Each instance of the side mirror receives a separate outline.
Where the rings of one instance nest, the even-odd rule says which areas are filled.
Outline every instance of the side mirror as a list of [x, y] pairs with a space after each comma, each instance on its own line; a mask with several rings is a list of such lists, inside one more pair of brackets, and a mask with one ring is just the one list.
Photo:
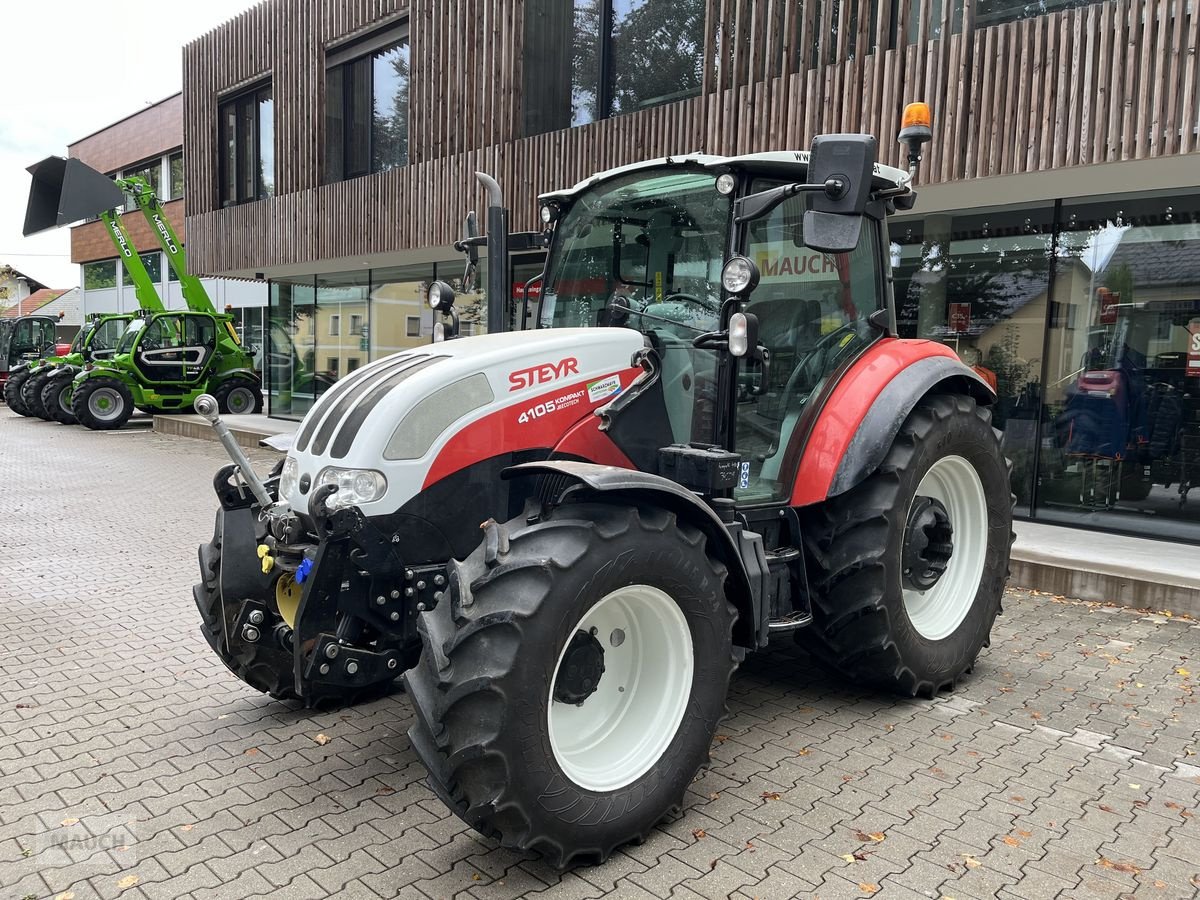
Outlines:
[[803, 227], [805, 242], [810, 249], [828, 253], [850, 252], [857, 247], [861, 232], [862, 220], [871, 192], [871, 181], [876, 158], [877, 142], [873, 136], [862, 134], [817, 135], [813, 142], [810, 158], [808, 180], [815, 184], [836, 183], [835, 189], [813, 193], [808, 210], [804, 214]]

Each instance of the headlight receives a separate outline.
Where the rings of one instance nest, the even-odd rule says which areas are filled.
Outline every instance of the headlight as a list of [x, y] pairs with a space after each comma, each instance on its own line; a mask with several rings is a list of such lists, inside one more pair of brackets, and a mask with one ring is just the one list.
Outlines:
[[326, 467], [319, 473], [315, 487], [331, 484], [336, 485], [338, 489], [326, 502], [327, 507], [331, 509], [360, 505], [380, 499], [386, 491], [387, 484], [385, 476], [381, 473], [373, 470]]
[[280, 475], [278, 493], [280, 499], [285, 499], [293, 495], [297, 488], [297, 481], [299, 473], [299, 467], [296, 459], [289, 456], [286, 459]]
[[737, 295], [741, 295], [747, 293], [757, 285], [759, 278], [759, 272], [757, 267], [749, 258], [742, 256], [734, 256], [724, 265], [721, 276], [722, 284], [727, 292]]

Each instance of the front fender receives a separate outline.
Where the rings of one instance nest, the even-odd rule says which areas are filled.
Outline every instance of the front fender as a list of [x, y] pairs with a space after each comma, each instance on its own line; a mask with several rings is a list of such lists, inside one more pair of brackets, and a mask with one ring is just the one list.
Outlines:
[[558, 497], [562, 497], [571, 486], [578, 485], [596, 493], [603, 501], [643, 501], [667, 509], [701, 530], [707, 536], [709, 550], [728, 568], [727, 588], [729, 599], [739, 611], [734, 628], [734, 642], [741, 647], [753, 648], [766, 641], [760, 625], [766, 621], [760, 608], [765, 591], [765, 582], [752, 587], [752, 581], [764, 581], [766, 570], [765, 556], [761, 552], [761, 540], [755, 535], [742, 542], [751, 546], [753, 565], [748, 567], [732, 531], [742, 536], [740, 526], [727, 524], [721, 520], [714, 510], [693, 493], [677, 483], [657, 475], [630, 469], [566, 460], [550, 460], [516, 465], [502, 471], [501, 477], [507, 479], [540, 475], [559, 480]]
[[810, 433], [792, 491], [791, 503], [794, 507], [816, 503], [848, 491], [871, 474], [883, 460], [906, 418], [921, 399], [934, 392], [966, 394], [982, 405], [991, 405], [997, 398], [991, 387], [949, 348], [935, 341], [884, 339], [869, 350], [843, 376], [822, 409]]

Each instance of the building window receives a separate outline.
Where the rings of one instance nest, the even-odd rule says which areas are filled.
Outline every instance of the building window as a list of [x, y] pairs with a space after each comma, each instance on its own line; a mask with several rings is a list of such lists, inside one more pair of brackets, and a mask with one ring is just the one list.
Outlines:
[[408, 160], [409, 50], [407, 30], [405, 26], [374, 35], [328, 55], [326, 79], [326, 181], [333, 182], [403, 166]]
[[350, 317], [350, 333], [353, 335], [361, 335], [363, 316], [358, 314], [352, 314]]
[[329, 336], [340, 336], [340, 315], [335, 314], [330, 316], [329, 321]]
[[[161, 182], [162, 166], [160, 158], [123, 170], [121, 174], [121, 178], [138, 178], [148, 184], [155, 197], [161, 197]], [[128, 212], [138, 209], [136, 198], [131, 194], [127, 193], [124, 211]]]
[[406, 317], [406, 336], [411, 338], [416, 337], [420, 337], [421, 333], [421, 321], [419, 316], [410, 315]]
[[83, 285], [85, 290], [94, 290], [112, 288], [116, 288], [116, 260], [102, 260], [104, 261], [91, 262], [83, 264]]
[[219, 200], [222, 207], [268, 198], [274, 195], [274, 178], [273, 102], [270, 84], [243, 93], [221, 103], [218, 110], [219, 126]]
[[174, 200], [182, 198], [184, 184], [183, 177], [183, 152], [177, 152], [170, 155], [169, 160], [169, 192], [166, 199]]
[[347, 373], [354, 372], [360, 365], [360, 359], [356, 357], [347, 357]]
[[703, 3], [668, 0], [576, 0], [570, 5], [557, 0], [531, 0], [525, 7], [524, 113], [525, 133], [534, 134], [561, 129], [698, 95], [702, 87], [705, 11]]
[[327, 357], [327, 373], [334, 378], [337, 378], [339, 374], [339, 357]]
[[[139, 257], [146, 270], [149, 279], [157, 285], [161, 283], [162, 279], [162, 258], [161, 253], [155, 251], [139, 254]], [[128, 281], [132, 284], [132, 279]]]

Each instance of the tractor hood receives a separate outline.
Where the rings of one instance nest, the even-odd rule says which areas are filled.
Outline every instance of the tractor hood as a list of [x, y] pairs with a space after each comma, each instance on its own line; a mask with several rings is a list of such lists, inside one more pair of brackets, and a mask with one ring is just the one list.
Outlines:
[[569, 429], [607, 404], [643, 371], [632, 360], [645, 343], [640, 332], [623, 328], [574, 328], [505, 333], [462, 338], [388, 356], [351, 373], [326, 392], [301, 423], [284, 468], [279, 494], [296, 512], [307, 512], [309, 500], [324, 478], [340, 484], [338, 494], [370, 516], [392, 513], [429, 485], [484, 460], [523, 450], [553, 449]]

